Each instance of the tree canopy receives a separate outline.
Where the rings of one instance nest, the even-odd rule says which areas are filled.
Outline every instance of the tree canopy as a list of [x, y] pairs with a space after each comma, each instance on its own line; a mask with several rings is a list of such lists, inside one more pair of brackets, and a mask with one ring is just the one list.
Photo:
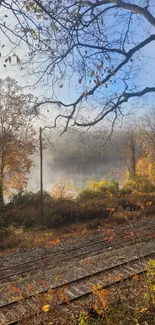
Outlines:
[[[124, 115], [123, 110], [128, 101], [130, 106], [136, 98], [143, 98], [155, 92], [154, 80], [141, 73], [148, 65], [152, 45], [155, 41], [155, 4], [150, 0], [81, 0], [23, 0], [9, 1], [1, 0], [1, 9], [6, 13], [0, 23], [1, 30], [15, 46], [26, 44], [29, 50], [29, 69], [33, 61], [32, 71], [35, 75], [38, 83], [42, 79], [50, 89], [50, 95], [39, 101], [37, 106], [49, 104], [53, 108], [57, 108], [59, 112], [54, 121], [55, 127], [59, 119], [65, 120], [64, 132], [70, 125], [88, 127], [95, 125], [111, 114], [113, 114], [113, 124], [119, 115]], [[11, 11], [15, 22], [13, 27], [9, 26], [8, 19]], [[70, 85], [70, 96], [66, 101], [64, 94]], [[16, 60], [18, 64], [25, 64], [24, 59], [22, 63], [15, 51]], [[12, 53], [6, 60], [5, 65], [12, 60]], [[91, 111], [90, 116], [86, 114], [88, 107]]]
[[33, 100], [33, 96], [30, 94], [24, 94], [21, 88], [14, 79], [9, 78], [3, 79], [5, 80], [0, 79], [0, 203], [2, 203], [4, 199], [4, 193], [8, 195], [14, 190], [20, 191], [27, 183], [28, 178], [28, 174], [31, 167], [33, 161], [31, 156], [34, 152], [36, 148], [35, 132], [32, 125], [32, 120], [33, 116], [31, 113], [31, 101]]

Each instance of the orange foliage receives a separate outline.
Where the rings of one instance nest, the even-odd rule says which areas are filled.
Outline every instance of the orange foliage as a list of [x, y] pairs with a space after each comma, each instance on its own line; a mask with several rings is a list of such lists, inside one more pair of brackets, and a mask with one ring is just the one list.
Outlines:
[[59, 182], [60, 183], [55, 184], [51, 191], [51, 196], [56, 199], [72, 199], [74, 196], [74, 188], [72, 184], [66, 179], [68, 178], [62, 177]]
[[48, 243], [49, 245], [54, 247], [55, 246], [56, 246], [61, 242], [60, 239], [57, 238], [55, 241], [48, 241]]
[[93, 286], [92, 292], [95, 296], [96, 298], [95, 302], [94, 307], [93, 307], [96, 312], [100, 315], [102, 315], [104, 312], [108, 307], [111, 294], [111, 292], [110, 291], [106, 289], [101, 289], [103, 288], [99, 285], [94, 285], [96, 286]]

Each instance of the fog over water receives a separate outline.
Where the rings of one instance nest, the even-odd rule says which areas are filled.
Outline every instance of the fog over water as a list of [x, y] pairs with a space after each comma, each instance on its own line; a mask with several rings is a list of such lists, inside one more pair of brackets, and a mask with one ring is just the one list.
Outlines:
[[[44, 143], [46, 148], [43, 152], [43, 171], [44, 189], [48, 191], [52, 188], [53, 185], [59, 182], [62, 177], [66, 177], [73, 184], [76, 186], [85, 187], [87, 180], [92, 177], [96, 179], [106, 178], [104, 179], [117, 179], [121, 184], [125, 176], [125, 172], [127, 168], [126, 156], [124, 154], [124, 146], [126, 141], [127, 141], [125, 133], [119, 132], [110, 140], [105, 145], [106, 136], [97, 131], [89, 132], [85, 134], [76, 133], [72, 130], [60, 137], [52, 134], [48, 134], [48, 137], [44, 138]], [[28, 185], [28, 188], [33, 191], [38, 191], [40, 182], [40, 158], [38, 152], [34, 157], [34, 165], [31, 169], [30, 177]]]

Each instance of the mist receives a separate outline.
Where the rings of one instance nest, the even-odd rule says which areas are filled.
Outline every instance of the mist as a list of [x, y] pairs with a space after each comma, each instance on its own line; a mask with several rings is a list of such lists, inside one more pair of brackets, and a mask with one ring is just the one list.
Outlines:
[[[100, 178], [109, 179], [115, 179], [122, 185], [127, 169], [127, 162], [124, 153], [124, 147], [127, 140], [126, 130], [116, 131], [111, 138], [108, 139], [108, 133], [99, 129], [94, 129], [88, 132], [84, 133], [71, 129], [60, 138], [58, 130], [50, 132], [43, 133], [43, 145], [45, 148], [43, 151], [43, 182], [44, 190], [50, 191], [54, 184], [58, 183], [62, 177], [66, 177], [73, 185], [83, 188], [89, 178], [102, 179]], [[34, 163], [31, 169], [28, 185], [28, 189], [32, 191], [38, 191], [40, 188], [40, 157], [39, 152], [33, 157]]]

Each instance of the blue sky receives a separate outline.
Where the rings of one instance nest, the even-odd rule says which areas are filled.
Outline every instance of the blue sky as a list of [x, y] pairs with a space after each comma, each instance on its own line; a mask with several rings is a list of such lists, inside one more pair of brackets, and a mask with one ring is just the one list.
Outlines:
[[[0, 64], [0, 73], [1, 78], [5, 78], [9, 75], [17, 80], [21, 86], [26, 87], [25, 91], [29, 92], [33, 92], [36, 96], [51, 96], [51, 84], [44, 86], [43, 84], [37, 85], [35, 89], [27, 87], [30, 84], [34, 84], [35, 80], [34, 76], [30, 75], [29, 72], [21, 71], [19, 66], [15, 64], [8, 65], [5, 69], [3, 65], [4, 61], [2, 57]], [[139, 53], [140, 59], [142, 60], [141, 69], [135, 76], [135, 80], [141, 89], [142, 88], [155, 85], [155, 42], [153, 42], [144, 49]], [[84, 89], [83, 85], [77, 87], [79, 75], [75, 74], [71, 81], [71, 85], [69, 85], [68, 80], [63, 81], [63, 88], [56, 87], [56, 93], [60, 100], [68, 103], [74, 101], [81, 93]], [[110, 94], [120, 90], [122, 87], [122, 82], [117, 80], [116, 84], [108, 86], [108, 88], [103, 88], [99, 91], [97, 97], [100, 98], [100, 91], [108, 98]], [[12, 46], [0, 30], [0, 42], [1, 46], [5, 43], [5, 47], [2, 51], [3, 56], [8, 54], [12, 49]], [[21, 60], [26, 58], [28, 51], [25, 45], [22, 43], [22, 48], [18, 48], [17, 52]], [[137, 25], [135, 31], [135, 40], [139, 39], [140, 42], [143, 32], [145, 28], [145, 24], [139, 30]], [[152, 105], [152, 96], [150, 96], [147, 101], [147, 103], [142, 105], [142, 111], [147, 110], [149, 105], [153, 106]], [[55, 110], [50, 108], [50, 112], [48, 114], [49, 123], [51, 123], [56, 114]], [[13, 26], [15, 22], [13, 17], [10, 13], [8, 18], [10, 25]], [[132, 105], [132, 101], [131, 100], [127, 106], [129, 110]], [[6, 13], [0, 9], [0, 15], [4, 15]], [[90, 113], [93, 117], [94, 112], [91, 109]], [[88, 104], [86, 104], [85, 109], [88, 108]], [[149, 32], [153, 32], [153, 28]], [[138, 107], [138, 115], [140, 114]], [[46, 109], [42, 111], [45, 113]], [[94, 101], [94, 106], [98, 107], [96, 106]], [[68, 70], [69, 74], [71, 72]], [[88, 111], [85, 113], [88, 114]]]

